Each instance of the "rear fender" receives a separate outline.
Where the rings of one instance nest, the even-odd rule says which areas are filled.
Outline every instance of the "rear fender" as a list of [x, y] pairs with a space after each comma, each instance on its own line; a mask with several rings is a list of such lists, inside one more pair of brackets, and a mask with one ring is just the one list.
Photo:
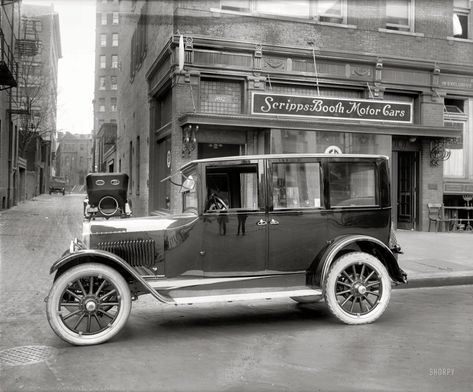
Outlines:
[[160, 301], [166, 303], [171, 303], [175, 302], [171, 298], [161, 295], [148, 284], [145, 279], [141, 276], [124, 260], [115, 254], [101, 250], [81, 250], [71, 253], [67, 250], [62, 257], [53, 264], [50, 269], [50, 274], [57, 272], [55, 279], [66, 271], [75, 266], [86, 263], [99, 263], [107, 265], [115, 269], [128, 281], [135, 281], [140, 287], [144, 291], [151, 294]]
[[404, 271], [399, 267], [396, 256], [393, 253], [383, 242], [376, 238], [370, 236], [356, 235], [350, 235], [337, 238], [325, 248], [321, 255], [318, 256], [315, 263], [316, 267], [309, 278], [311, 280], [310, 284], [316, 286], [321, 287], [325, 281], [331, 266], [335, 260], [345, 253], [352, 251], [353, 244], [363, 252], [370, 254], [374, 256], [381, 261], [386, 268], [391, 278], [396, 283], [407, 283], [407, 277]]

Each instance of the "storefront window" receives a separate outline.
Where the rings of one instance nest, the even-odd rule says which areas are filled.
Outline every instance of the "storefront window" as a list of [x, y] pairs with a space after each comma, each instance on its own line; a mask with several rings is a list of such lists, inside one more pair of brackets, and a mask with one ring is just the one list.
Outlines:
[[271, 153], [323, 153], [331, 151], [341, 151], [342, 153], [363, 154], [375, 154], [391, 156], [391, 135], [366, 134], [342, 132], [306, 131], [297, 131], [277, 129], [271, 131]]
[[468, 117], [467, 113], [468, 101], [457, 99], [446, 98], [444, 104], [444, 126], [462, 130], [462, 134], [461, 138], [455, 139], [450, 139], [447, 141], [446, 148], [450, 155], [443, 165], [444, 176], [452, 178], [463, 178], [467, 177], [466, 169], [468, 164], [467, 160], [470, 138], [468, 134], [469, 125], [468, 124]]
[[457, 121], [444, 121], [444, 125], [447, 127], [452, 127], [458, 129], [463, 129], [463, 135], [461, 139], [457, 142], [451, 142], [446, 145], [448, 146], [447, 150], [450, 154], [450, 157], [444, 163], [443, 168], [445, 177], [464, 177], [465, 173], [464, 168], [465, 168], [465, 164], [463, 143], [465, 139], [464, 123]]

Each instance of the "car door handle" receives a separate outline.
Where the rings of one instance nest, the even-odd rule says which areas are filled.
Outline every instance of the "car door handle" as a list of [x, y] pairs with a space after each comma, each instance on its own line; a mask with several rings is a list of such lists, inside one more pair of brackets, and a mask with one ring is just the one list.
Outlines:
[[271, 225], [279, 225], [279, 221], [278, 221], [273, 218], [272, 218], [269, 223]]
[[268, 224], [268, 222], [262, 219], [261, 219], [255, 224], [258, 226], [264, 226]]

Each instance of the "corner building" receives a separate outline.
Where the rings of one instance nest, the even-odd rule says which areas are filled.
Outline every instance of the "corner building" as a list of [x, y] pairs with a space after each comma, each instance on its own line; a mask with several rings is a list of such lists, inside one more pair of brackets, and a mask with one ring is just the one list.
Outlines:
[[120, 170], [130, 174], [130, 197], [137, 215], [180, 212], [181, 200], [177, 188], [160, 181], [191, 159], [235, 155], [282, 153], [363, 153], [382, 154], [390, 157], [392, 178], [393, 220], [398, 228], [424, 230], [428, 227], [427, 203], [443, 202], [461, 206], [464, 195], [473, 194], [473, 26], [470, 1], [413, 0], [397, 1], [297, 1], [275, 2], [255, 0], [237, 1], [120, 1], [121, 37], [131, 37], [122, 41], [119, 57], [124, 60], [119, 81], [118, 157]]

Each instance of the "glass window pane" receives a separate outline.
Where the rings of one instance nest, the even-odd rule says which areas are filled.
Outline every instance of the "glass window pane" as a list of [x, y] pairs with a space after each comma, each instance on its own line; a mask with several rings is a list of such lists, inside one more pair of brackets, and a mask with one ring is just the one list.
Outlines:
[[444, 121], [444, 125], [447, 127], [451, 127], [459, 129], [463, 129], [463, 134], [461, 139], [455, 142], [449, 143], [447, 150], [450, 154], [450, 156], [447, 160], [443, 162], [443, 168], [444, 176], [449, 177], [464, 177], [465, 173], [464, 166], [465, 168], [465, 151], [463, 148], [465, 137], [465, 130], [463, 122], [448, 121]]
[[470, 8], [470, 0], [454, 0], [454, 8]]
[[335, 162], [329, 164], [330, 202], [331, 207], [343, 207], [366, 206], [371, 206], [376, 205], [376, 195], [375, 191], [376, 185], [375, 178], [375, 167], [374, 163], [353, 162]]
[[248, 0], [221, 0], [221, 8], [224, 9], [239, 11], [249, 11], [250, 7], [250, 1]]
[[342, 7], [341, 0], [319, 0], [317, 3], [317, 14], [320, 15], [333, 16], [337, 16], [341, 17], [342, 15]]
[[389, 23], [401, 25], [409, 25], [409, 11], [410, 1], [406, 0], [389, 0], [386, 4], [386, 14], [387, 22]]
[[278, 15], [293, 16], [303, 18], [310, 18], [310, 0], [296, 0], [288, 2], [289, 1], [275, 0], [258, 0], [256, 3], [256, 11], [261, 13]]
[[317, 208], [321, 206], [320, 181], [320, 176], [319, 163], [275, 163], [273, 166], [273, 209], [298, 208]]
[[365, 154], [378, 154], [390, 156], [391, 152], [391, 135], [362, 134], [338, 132], [308, 131], [298, 131], [271, 129], [271, 153], [323, 153], [330, 147], [335, 146], [341, 149], [342, 153]]

